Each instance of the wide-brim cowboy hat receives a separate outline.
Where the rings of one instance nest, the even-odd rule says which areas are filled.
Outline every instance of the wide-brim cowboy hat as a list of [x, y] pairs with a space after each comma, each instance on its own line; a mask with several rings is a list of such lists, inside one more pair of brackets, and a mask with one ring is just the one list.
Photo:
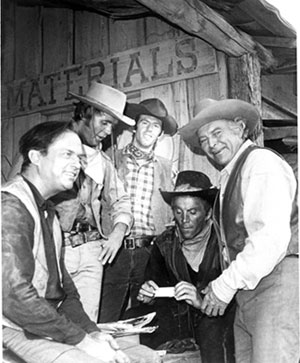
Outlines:
[[178, 131], [183, 140], [189, 145], [200, 148], [199, 137], [198, 139], [197, 131], [203, 126], [211, 122], [218, 120], [229, 120], [233, 121], [235, 118], [240, 117], [244, 119], [249, 133], [250, 134], [254, 131], [260, 119], [260, 115], [257, 109], [251, 104], [242, 100], [232, 99], [219, 100], [219, 101], [211, 99], [202, 99], [195, 107], [195, 111], [194, 116], [189, 123], [182, 127]]
[[126, 104], [126, 94], [114, 88], [104, 84], [93, 81], [90, 87], [85, 95], [81, 95], [69, 92], [72, 96], [81, 101], [97, 109], [105, 112], [117, 119], [131, 126], [135, 126], [135, 121], [131, 118], [123, 114]]
[[167, 134], [173, 136], [177, 131], [178, 126], [176, 120], [170, 115], [169, 115], [167, 110], [163, 102], [156, 98], [151, 98], [142, 101], [138, 104], [134, 103], [127, 103], [124, 113], [131, 118], [137, 120], [140, 115], [149, 115], [157, 118], [162, 121], [162, 129], [166, 135]]
[[170, 205], [174, 197], [187, 195], [190, 196], [195, 196], [208, 201], [212, 206], [218, 191], [218, 189], [212, 185], [210, 180], [207, 175], [201, 172], [189, 170], [179, 172], [176, 180], [175, 187], [173, 191], [163, 191], [159, 189], [162, 196], [165, 202]]

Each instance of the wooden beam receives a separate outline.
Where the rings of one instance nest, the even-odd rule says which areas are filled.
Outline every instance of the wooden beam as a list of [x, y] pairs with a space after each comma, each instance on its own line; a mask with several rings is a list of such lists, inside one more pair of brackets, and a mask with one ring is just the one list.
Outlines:
[[270, 140], [281, 139], [289, 137], [297, 138], [297, 127], [295, 126], [285, 126], [283, 127], [273, 127], [269, 128], [267, 127], [263, 127], [264, 139], [266, 140]]
[[258, 42], [264, 46], [268, 47], [287, 48], [296, 48], [297, 46], [297, 42], [296, 38], [276, 37], [270, 37], [258, 36], [254, 36], [253, 39]]
[[221, 16], [201, 1], [197, 0], [137, 0], [137, 1], [185, 31], [206, 41], [217, 49], [222, 51], [230, 56], [239, 57], [247, 53], [258, 54], [262, 68], [270, 68], [275, 66], [276, 62], [271, 52], [256, 42], [247, 34], [234, 28]]

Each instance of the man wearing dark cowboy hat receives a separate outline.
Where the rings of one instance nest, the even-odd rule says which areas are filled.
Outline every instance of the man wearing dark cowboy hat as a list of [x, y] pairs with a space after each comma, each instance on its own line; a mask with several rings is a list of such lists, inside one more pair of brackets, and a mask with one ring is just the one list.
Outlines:
[[[157, 345], [169, 340], [180, 339], [193, 336], [200, 348], [201, 360], [204, 363], [234, 362], [233, 347], [233, 329], [234, 303], [223, 317], [211, 318], [201, 313], [200, 309], [202, 300], [201, 290], [206, 287], [209, 282], [221, 274], [218, 243], [212, 220], [212, 206], [217, 192], [206, 175], [196, 171], [183, 171], [178, 174], [174, 191], [161, 191], [162, 196], [167, 204], [171, 206], [175, 221], [175, 225], [165, 230], [155, 241], [145, 275], [146, 282], [142, 285], [137, 299], [147, 304], [152, 303], [151, 309], [157, 311], [159, 329], [153, 336], [145, 338], [144, 344], [153, 343], [150, 339], [154, 339]], [[160, 298], [160, 287], [173, 286], [173, 298]]]
[[256, 146], [249, 139], [256, 127], [260, 117], [255, 107], [244, 101], [232, 99], [220, 100], [202, 100], [198, 106], [198, 112], [191, 122], [179, 131], [185, 143], [201, 148], [209, 160], [221, 170], [221, 187], [214, 212], [215, 219], [220, 231], [220, 247], [222, 251], [223, 273], [203, 290], [205, 295], [200, 309], [209, 316], [223, 315], [229, 302], [236, 296], [237, 309], [234, 327], [236, 356], [237, 362], [265, 363], [274, 362], [299, 362], [299, 312], [298, 261], [298, 216], [296, 204], [296, 195], [297, 183], [291, 167], [278, 155], [270, 150]]
[[149, 256], [149, 249], [154, 236], [162, 232], [166, 224], [170, 222], [172, 217], [170, 208], [164, 203], [158, 189], [163, 188], [171, 188], [174, 171], [172, 169], [172, 162], [162, 157], [155, 155], [154, 150], [159, 137], [165, 133], [172, 136], [177, 132], [177, 124], [174, 118], [170, 116], [163, 102], [156, 98], [144, 100], [138, 104], [132, 104], [128, 103], [125, 112], [128, 116], [136, 120], [136, 125], [132, 142], [123, 149], [116, 152], [116, 166], [120, 179], [124, 182], [125, 188], [131, 200], [131, 209], [134, 219], [134, 223], [129, 236], [125, 238], [116, 259], [109, 265], [105, 269], [100, 311], [100, 322], [104, 322], [118, 320], [127, 306], [129, 295], [132, 307], [138, 304], [136, 298], [140, 285], [143, 281], [144, 270]]
[[[109, 157], [101, 151], [101, 143], [104, 138], [111, 134], [113, 125], [120, 121], [132, 126], [136, 122], [123, 114], [126, 102], [126, 94], [104, 84], [93, 82], [85, 95], [71, 94], [82, 103], [76, 107], [73, 123], [73, 127], [84, 143], [87, 157], [87, 164], [81, 173], [72, 190], [56, 196], [54, 200], [64, 234], [64, 240], [65, 264], [79, 292], [84, 309], [93, 321], [97, 322], [102, 281], [103, 265], [112, 262], [122, 242], [125, 235], [129, 233], [132, 222], [132, 215], [130, 209], [130, 201], [122, 182], [118, 177], [115, 169]], [[102, 200], [106, 200], [109, 206], [113, 227], [108, 235], [104, 234], [100, 213]]]

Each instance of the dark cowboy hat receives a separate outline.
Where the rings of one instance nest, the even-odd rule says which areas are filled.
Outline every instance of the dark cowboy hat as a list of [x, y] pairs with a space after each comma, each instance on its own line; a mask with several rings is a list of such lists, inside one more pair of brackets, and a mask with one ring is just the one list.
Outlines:
[[189, 170], [179, 172], [176, 181], [174, 191], [171, 192], [159, 190], [162, 196], [166, 203], [171, 204], [172, 198], [177, 196], [182, 195], [196, 196], [208, 201], [212, 205], [216, 196], [218, 189], [212, 185], [210, 179], [203, 172]]
[[163, 102], [156, 98], [150, 98], [142, 101], [138, 104], [132, 103], [127, 103], [125, 110], [125, 114], [129, 117], [137, 120], [140, 115], [149, 115], [157, 118], [162, 121], [162, 128], [165, 134], [172, 136], [177, 132], [177, 128], [178, 126], [176, 121], [173, 117], [169, 115], [167, 110]]
[[236, 99], [226, 99], [218, 101], [211, 99], [202, 99], [195, 107], [194, 116], [190, 122], [181, 128], [178, 131], [184, 141], [189, 145], [196, 147], [200, 147], [197, 131], [203, 126], [211, 122], [218, 120], [229, 120], [233, 121], [237, 116], [245, 119], [246, 125], [250, 135], [253, 132], [259, 121], [260, 115], [257, 109], [251, 103]]
[[124, 114], [124, 111], [126, 103], [126, 94], [114, 88], [104, 84], [93, 81], [90, 87], [85, 95], [80, 95], [70, 92], [69, 92], [72, 96], [85, 103], [95, 108], [103, 111], [109, 114], [119, 120], [131, 126], [135, 126], [135, 121]]

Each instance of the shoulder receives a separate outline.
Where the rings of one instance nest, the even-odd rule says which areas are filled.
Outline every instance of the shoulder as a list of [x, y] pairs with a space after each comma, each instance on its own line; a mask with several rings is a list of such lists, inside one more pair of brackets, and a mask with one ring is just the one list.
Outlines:
[[1, 203], [2, 221], [2, 225], [9, 224], [18, 225], [21, 221], [25, 222], [34, 221], [30, 213], [24, 203], [16, 196], [6, 191], [1, 191], [1, 199], [2, 199]]
[[175, 233], [175, 228], [173, 225], [172, 227], [168, 227], [166, 230], [156, 237], [155, 242], [156, 245], [158, 246], [162, 246], [166, 244], [172, 243], [174, 239]]

